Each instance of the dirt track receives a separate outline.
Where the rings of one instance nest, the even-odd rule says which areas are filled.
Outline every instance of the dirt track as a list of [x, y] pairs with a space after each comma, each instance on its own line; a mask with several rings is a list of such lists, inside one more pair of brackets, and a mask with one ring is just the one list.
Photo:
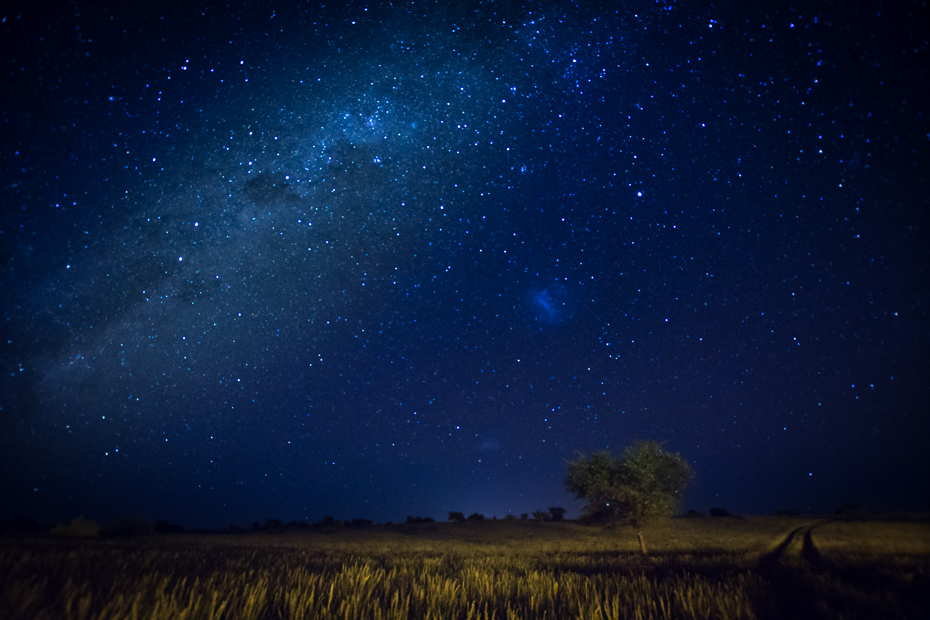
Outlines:
[[759, 568], [763, 571], [770, 570], [778, 565], [800, 535], [802, 541], [799, 556], [810, 568], [818, 570], [825, 568], [824, 558], [817, 548], [812, 537], [813, 529], [831, 521], [829, 520], [822, 520], [796, 527], [787, 533], [778, 545], [770, 552], [760, 557]]
[[794, 528], [785, 534], [774, 548], [759, 559], [757, 570], [773, 589], [772, 606], [759, 615], [762, 620], [788, 618], [800, 620], [806, 619], [877, 618], [929, 618], [930, 599], [921, 585], [922, 575], [916, 570], [909, 576], [899, 567], [838, 563], [832, 558], [825, 558], [815, 544], [812, 534], [813, 529], [833, 521], [828, 519], [809, 523]]

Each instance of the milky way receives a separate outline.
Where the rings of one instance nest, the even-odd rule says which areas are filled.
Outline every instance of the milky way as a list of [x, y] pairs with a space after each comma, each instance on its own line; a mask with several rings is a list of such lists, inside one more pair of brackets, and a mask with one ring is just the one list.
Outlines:
[[4, 515], [52, 519], [141, 515], [212, 526], [268, 518], [318, 520], [325, 515], [395, 521], [410, 513], [442, 519], [449, 510], [501, 515], [578, 503], [563, 491], [564, 462], [579, 450], [619, 449], [637, 439], [660, 439], [690, 460], [698, 475], [687, 506], [762, 512], [785, 508], [823, 512], [850, 501], [894, 509], [926, 505], [927, 477], [904, 481], [901, 471], [927, 471], [927, 404], [926, 229], [928, 144], [926, 123], [927, 33], [916, 28], [926, 7], [756, 11], [653, 1], [608, 8], [456, 2], [309, 9], [69, 8], [50, 16], [30, 9], [4, 18], [3, 209], [3, 481], [15, 503]]

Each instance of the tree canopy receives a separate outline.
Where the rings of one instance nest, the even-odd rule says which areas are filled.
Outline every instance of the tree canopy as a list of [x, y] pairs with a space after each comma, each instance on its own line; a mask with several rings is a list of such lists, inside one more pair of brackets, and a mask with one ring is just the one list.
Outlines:
[[590, 519], [631, 526], [639, 541], [642, 553], [647, 554], [642, 532], [644, 525], [653, 518], [672, 514], [678, 503], [681, 491], [690, 483], [694, 476], [693, 470], [681, 455], [664, 450], [660, 443], [653, 441], [637, 441], [625, 451], [620, 459], [613, 457], [610, 452], [602, 451], [589, 456], [582, 454], [568, 464], [568, 475], [565, 481], [566, 487], [580, 499], [587, 500], [586, 514]]

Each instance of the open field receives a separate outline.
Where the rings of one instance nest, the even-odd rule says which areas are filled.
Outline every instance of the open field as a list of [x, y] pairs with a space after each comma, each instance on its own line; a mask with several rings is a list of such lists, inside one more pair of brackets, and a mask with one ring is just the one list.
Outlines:
[[0, 540], [0, 607], [6, 619], [137, 619], [489, 618], [925, 618], [930, 614], [930, 523], [879, 521], [851, 522], [794, 517], [750, 517], [742, 519], [670, 519], [645, 530], [651, 556], [643, 558], [631, 533], [584, 526], [569, 522], [497, 521], [479, 523], [403, 525], [279, 534], [221, 535], [166, 535], [117, 540], [84, 540], [40, 538]]

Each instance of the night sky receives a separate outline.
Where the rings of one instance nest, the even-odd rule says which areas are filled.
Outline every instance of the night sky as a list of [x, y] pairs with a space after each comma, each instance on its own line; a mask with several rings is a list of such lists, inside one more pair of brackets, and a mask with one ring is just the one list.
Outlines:
[[925, 2], [833, 2], [717, 4], [666, 0], [595, 4], [469, 1], [274, 6], [261, 2], [202, 8], [161, 3], [28, 3], [2, 14], [0, 289], [2, 316], [0, 403], [0, 517], [66, 521], [79, 514], [103, 522], [134, 516], [209, 528], [266, 520], [445, 518], [450, 510], [500, 517], [563, 505], [574, 518], [583, 505], [564, 490], [565, 465], [578, 451], [621, 450], [637, 439], [656, 439], [691, 462], [697, 476], [681, 507], [768, 515], [781, 508], [823, 513], [849, 501], [875, 510], [930, 509], [930, 322], [928, 316], [930, 177], [930, 15]]

